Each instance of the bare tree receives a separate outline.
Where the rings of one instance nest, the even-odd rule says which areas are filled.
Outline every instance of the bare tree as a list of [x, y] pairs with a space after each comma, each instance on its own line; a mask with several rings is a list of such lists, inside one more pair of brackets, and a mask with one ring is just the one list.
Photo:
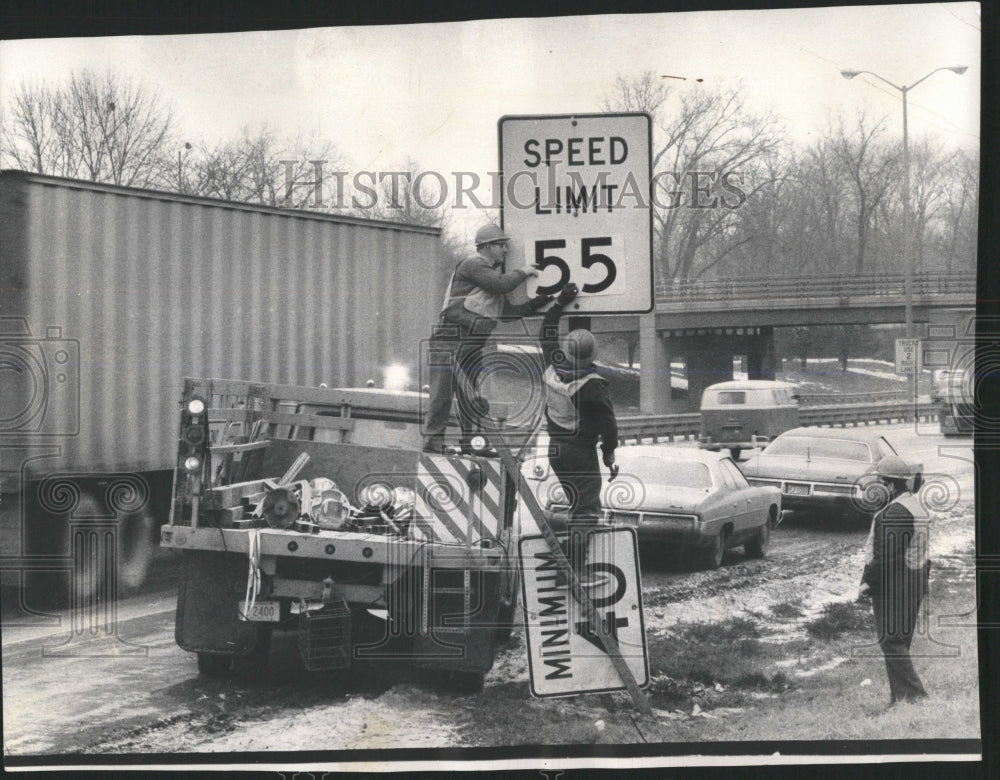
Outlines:
[[348, 209], [338, 186], [337, 170], [342, 167], [342, 156], [331, 141], [315, 137], [299, 137], [289, 140], [282, 138], [267, 125], [255, 130], [244, 128], [237, 139], [219, 141], [212, 145], [202, 142], [196, 145], [193, 154], [179, 158], [175, 186], [181, 191], [204, 196], [271, 206], [323, 210]]
[[842, 117], [836, 129], [831, 132], [831, 148], [836, 158], [844, 168], [851, 183], [850, 192], [855, 208], [856, 235], [854, 273], [862, 273], [866, 265], [866, 253], [875, 215], [883, 201], [891, 193], [899, 173], [899, 146], [885, 142], [885, 118], [873, 123], [864, 113], [858, 113], [853, 131], [849, 132]]
[[163, 104], [158, 92], [110, 72], [100, 75], [84, 70], [72, 74], [67, 84], [57, 87], [22, 84], [15, 90], [4, 111], [2, 134], [2, 152], [5, 164], [36, 172], [139, 187], [154, 186], [162, 181], [166, 164], [165, 151], [171, 128], [171, 111]]
[[653, 167], [656, 178], [654, 221], [658, 270], [662, 279], [696, 278], [712, 270], [749, 239], [735, 229], [734, 211], [767, 184], [767, 176], [761, 164], [765, 156], [776, 149], [782, 137], [776, 119], [772, 113], [754, 114], [743, 101], [741, 84], [713, 89], [698, 88], [677, 95], [661, 80], [649, 71], [634, 79], [618, 78], [615, 95], [604, 102], [608, 110], [646, 111], [654, 117]]
[[942, 258], [943, 269], [947, 274], [956, 271], [974, 271], [976, 267], [978, 226], [979, 154], [957, 149], [947, 160], [943, 167], [946, 172], [943, 188], [942, 203], [938, 213], [939, 230], [935, 243]]
[[451, 215], [447, 207], [448, 186], [438, 175], [422, 168], [418, 161], [409, 158], [404, 165], [393, 171], [384, 171], [363, 192], [352, 195], [352, 202], [358, 202], [356, 213], [363, 217], [438, 228], [442, 229], [442, 245], [447, 258], [460, 259], [465, 250], [462, 242], [455, 237], [452, 230]]

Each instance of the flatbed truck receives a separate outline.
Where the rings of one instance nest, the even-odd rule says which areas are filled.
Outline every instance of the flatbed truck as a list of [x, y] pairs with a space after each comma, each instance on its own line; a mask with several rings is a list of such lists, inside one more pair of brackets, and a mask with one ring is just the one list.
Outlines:
[[176, 642], [197, 656], [200, 673], [221, 676], [238, 667], [262, 668], [268, 661], [270, 639], [276, 631], [294, 633], [302, 666], [311, 671], [347, 668], [359, 661], [393, 659], [443, 673], [456, 688], [477, 690], [493, 663], [497, 645], [510, 635], [517, 603], [518, 577], [514, 548], [516, 479], [505, 471], [506, 458], [434, 455], [420, 451], [418, 394], [362, 389], [310, 388], [225, 380], [185, 379], [170, 520], [161, 530], [161, 546], [177, 551], [182, 560], [176, 618]]

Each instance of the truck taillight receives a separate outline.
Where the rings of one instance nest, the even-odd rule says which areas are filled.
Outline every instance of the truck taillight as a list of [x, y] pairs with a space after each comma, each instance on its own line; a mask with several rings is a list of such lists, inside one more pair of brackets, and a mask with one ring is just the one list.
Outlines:
[[[201, 397], [193, 396], [184, 403], [181, 414], [180, 437], [178, 459], [178, 467], [190, 477], [201, 477], [207, 459], [206, 455], [209, 439], [209, 429], [206, 403]], [[192, 495], [200, 494], [200, 484], [190, 485]]]

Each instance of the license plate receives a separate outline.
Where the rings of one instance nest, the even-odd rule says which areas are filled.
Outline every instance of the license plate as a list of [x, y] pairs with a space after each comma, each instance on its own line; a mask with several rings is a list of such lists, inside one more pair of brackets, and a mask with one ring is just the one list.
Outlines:
[[239, 616], [241, 620], [259, 622], [278, 622], [280, 615], [280, 602], [274, 601], [255, 602], [247, 611], [246, 601], [241, 601], [239, 605]]
[[809, 485], [803, 484], [786, 484], [784, 493], [791, 495], [808, 496], [810, 492]]

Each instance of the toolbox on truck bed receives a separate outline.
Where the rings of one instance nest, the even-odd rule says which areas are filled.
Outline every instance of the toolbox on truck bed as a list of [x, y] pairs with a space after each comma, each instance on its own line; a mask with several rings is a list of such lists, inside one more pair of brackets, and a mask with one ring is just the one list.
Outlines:
[[181, 551], [184, 559], [177, 610], [176, 639], [181, 648], [197, 654], [202, 673], [227, 673], [234, 663], [266, 664], [269, 639], [274, 631], [295, 632], [303, 666], [309, 670], [344, 668], [360, 661], [395, 660], [449, 672], [464, 685], [476, 687], [491, 667], [497, 642], [509, 633], [516, 603], [516, 566], [512, 551], [515, 485], [498, 459], [433, 455], [420, 452], [419, 394], [253, 384], [248, 382], [187, 379], [184, 387], [170, 523], [161, 529], [161, 545]]

